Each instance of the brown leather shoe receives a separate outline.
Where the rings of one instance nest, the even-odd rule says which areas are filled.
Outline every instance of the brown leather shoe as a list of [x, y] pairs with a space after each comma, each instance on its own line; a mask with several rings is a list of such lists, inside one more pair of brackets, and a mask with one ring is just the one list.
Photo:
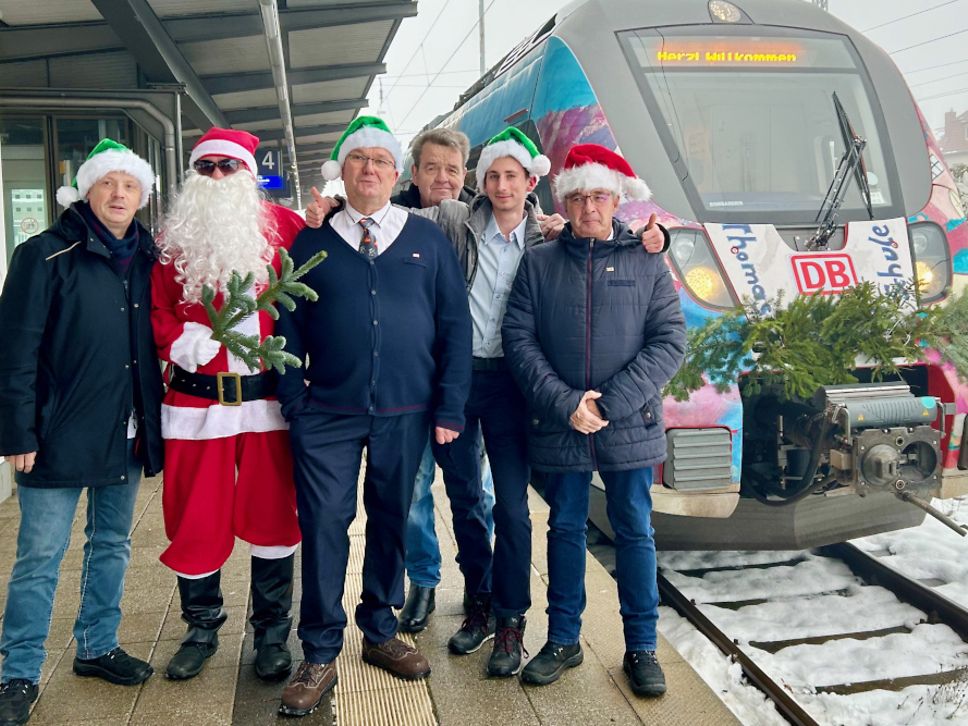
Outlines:
[[304, 716], [313, 712], [319, 705], [324, 695], [333, 689], [338, 681], [338, 677], [335, 663], [319, 664], [302, 662], [283, 691], [278, 713], [289, 716]]
[[430, 665], [426, 658], [415, 649], [396, 637], [379, 644], [370, 643], [364, 636], [362, 651], [362, 659], [369, 664], [385, 670], [393, 675], [406, 680], [415, 680], [428, 676], [431, 671]]

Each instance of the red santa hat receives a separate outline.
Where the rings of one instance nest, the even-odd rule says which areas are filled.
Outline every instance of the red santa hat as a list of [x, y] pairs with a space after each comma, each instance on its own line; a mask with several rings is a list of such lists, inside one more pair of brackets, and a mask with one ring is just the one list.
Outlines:
[[616, 153], [598, 144], [579, 144], [570, 149], [565, 160], [563, 168], [554, 181], [555, 194], [562, 203], [567, 195], [577, 191], [600, 189], [605, 189], [631, 200], [648, 200], [651, 196], [651, 191], [643, 180], [639, 179], [627, 161]]
[[258, 137], [246, 131], [212, 127], [195, 144], [190, 155], [189, 164], [193, 165], [195, 161], [206, 156], [222, 156], [239, 160], [245, 164], [253, 175], [257, 174], [258, 167], [254, 155], [259, 145], [260, 141]]

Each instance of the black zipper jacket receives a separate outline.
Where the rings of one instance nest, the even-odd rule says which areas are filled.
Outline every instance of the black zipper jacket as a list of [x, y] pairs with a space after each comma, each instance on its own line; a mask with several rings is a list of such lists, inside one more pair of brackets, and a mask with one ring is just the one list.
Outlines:
[[112, 266], [109, 252], [73, 205], [47, 230], [16, 247], [0, 298], [0, 454], [9, 455], [37, 452], [36, 464], [29, 474], [17, 473], [18, 485], [41, 487], [80, 487], [127, 483], [127, 426], [132, 409], [138, 418], [136, 449], [149, 476], [161, 471], [163, 458], [160, 419], [162, 383], [150, 325], [150, 271], [156, 255], [150, 233], [139, 224], [139, 244], [124, 278]]

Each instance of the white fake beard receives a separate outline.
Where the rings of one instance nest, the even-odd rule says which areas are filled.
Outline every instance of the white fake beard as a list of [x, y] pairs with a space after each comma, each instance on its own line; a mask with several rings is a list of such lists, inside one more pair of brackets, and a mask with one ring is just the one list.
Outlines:
[[266, 282], [268, 278], [266, 266], [272, 260], [273, 248], [269, 242], [276, 233], [263, 201], [263, 195], [254, 176], [243, 169], [216, 181], [191, 170], [163, 221], [158, 243], [161, 262], [174, 264], [177, 281], [183, 285], [183, 300], [189, 303], [200, 302], [203, 285], [208, 285], [217, 291], [226, 285], [234, 271], [243, 276], [253, 272], [257, 284]]

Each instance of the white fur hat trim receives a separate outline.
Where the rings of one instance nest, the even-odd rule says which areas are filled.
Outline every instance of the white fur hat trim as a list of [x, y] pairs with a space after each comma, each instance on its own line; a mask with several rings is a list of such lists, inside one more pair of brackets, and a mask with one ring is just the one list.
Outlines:
[[[363, 126], [345, 138], [340, 146], [337, 159], [325, 161], [321, 168], [321, 172], [325, 180], [330, 181], [340, 178], [342, 167], [347, 155], [356, 149], [365, 148], [382, 148], [390, 152], [394, 159], [396, 171], [401, 173], [403, 153], [401, 145], [395, 136], [381, 129], [371, 126]], [[335, 170], [337, 174], [332, 176]]]
[[479, 158], [475, 174], [479, 191], [484, 192], [484, 183], [486, 174], [492, 164], [499, 158], [508, 157], [516, 159], [531, 176], [541, 177], [546, 175], [550, 170], [550, 160], [543, 153], [531, 158], [527, 148], [509, 138], [484, 147]]
[[643, 180], [631, 177], [597, 163], [589, 163], [563, 170], [557, 176], [554, 181], [555, 196], [563, 202], [566, 196], [577, 191], [597, 189], [606, 189], [618, 195], [623, 195], [632, 200], [642, 201], [647, 200], [651, 197], [651, 191]]
[[86, 198], [91, 187], [100, 179], [110, 172], [117, 171], [129, 174], [139, 181], [141, 194], [139, 209], [147, 205], [156, 177], [149, 164], [133, 152], [110, 149], [97, 154], [83, 163], [79, 168], [76, 175], [77, 189], [65, 186], [58, 189], [56, 197], [61, 206], [68, 206], [72, 203]]

